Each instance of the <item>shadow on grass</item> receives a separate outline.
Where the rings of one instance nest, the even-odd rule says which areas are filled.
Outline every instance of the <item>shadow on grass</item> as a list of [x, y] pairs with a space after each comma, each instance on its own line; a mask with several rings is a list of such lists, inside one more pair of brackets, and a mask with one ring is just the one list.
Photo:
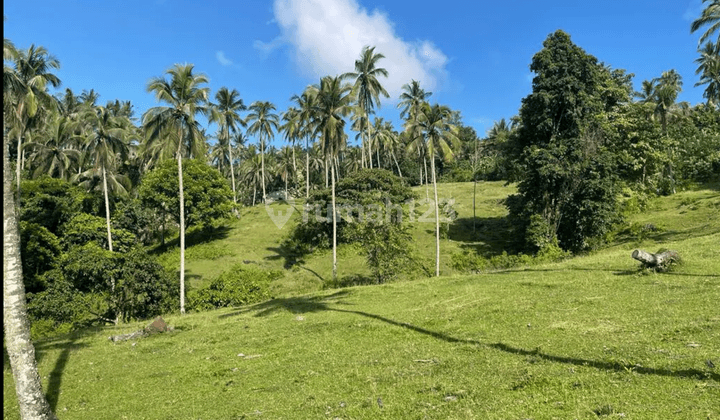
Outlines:
[[[46, 398], [52, 411], [56, 412], [59, 395], [61, 391], [63, 374], [71, 354], [73, 352], [88, 346], [86, 343], [77, 343], [77, 341], [84, 336], [89, 334], [83, 331], [77, 331], [68, 335], [68, 339], [61, 341], [55, 341], [44, 344], [40, 343], [36, 345], [36, 357], [40, 360], [48, 350], [53, 350], [60, 349], [60, 353], [55, 362], [54, 368], [50, 373], [48, 379], [48, 384], [46, 392]], [[95, 333], [98, 329], [90, 329]]]
[[[186, 232], [185, 239], [185, 245], [186, 249], [193, 246], [213, 241], [227, 238], [232, 228], [227, 225], [223, 225], [216, 227], [209, 227], [204, 229], [196, 228], [190, 229]], [[154, 255], [162, 254], [170, 249], [179, 247], [179, 235], [178, 237], [168, 241], [166, 241], [164, 245], [158, 245], [153, 248], [149, 248], [148, 253]]]
[[507, 353], [524, 356], [532, 356], [555, 363], [561, 363], [570, 365], [591, 367], [601, 370], [621, 372], [631, 372], [646, 375], [703, 379], [709, 379], [720, 383], [720, 374], [694, 369], [684, 369], [680, 370], [662, 369], [636, 365], [555, 355], [543, 352], [537, 349], [527, 350], [500, 342], [492, 343], [485, 343], [480, 341], [453, 337], [447, 334], [426, 329], [407, 323], [396, 321], [392, 319], [363, 311], [329, 307], [328, 304], [348, 304], [338, 300], [350, 294], [346, 289], [327, 296], [299, 297], [276, 299], [259, 304], [233, 313], [220, 315], [223, 318], [234, 316], [244, 313], [256, 311], [255, 317], [266, 316], [281, 310], [285, 310], [295, 314], [300, 314], [310, 312], [333, 311], [357, 315], [377, 320], [393, 326], [403, 328], [450, 343], [466, 344], [493, 349]]
[[457, 242], [461, 242], [460, 246], [464, 249], [473, 249], [479, 255], [490, 257], [502, 254], [503, 250], [510, 252], [514, 247], [512, 236], [511, 228], [505, 217], [481, 217], [471, 218], [457, 218], [449, 227], [447, 238]]

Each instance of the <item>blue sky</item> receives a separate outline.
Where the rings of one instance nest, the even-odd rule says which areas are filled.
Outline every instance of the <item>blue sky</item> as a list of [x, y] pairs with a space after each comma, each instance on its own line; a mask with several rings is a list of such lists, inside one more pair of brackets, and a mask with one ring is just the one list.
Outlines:
[[101, 94], [100, 103], [116, 99], [133, 101], [137, 116], [159, 103], [145, 89], [150, 78], [160, 76], [175, 63], [191, 63], [209, 78], [212, 95], [222, 86], [237, 89], [247, 105], [257, 100], [272, 101], [281, 112], [290, 105], [290, 97], [324, 76], [350, 71], [363, 45], [375, 45], [387, 58], [378, 63], [390, 71], [389, 80], [381, 80], [393, 97], [383, 100], [378, 115], [393, 121], [397, 130], [401, 124], [396, 105], [401, 86], [414, 78], [433, 93], [431, 100], [461, 111], [465, 125], [472, 126], [482, 137], [495, 120], [517, 114], [522, 98], [531, 92], [530, 61], [548, 35], [559, 28], [569, 33], [575, 43], [608, 65], [635, 73], [634, 83], [637, 90], [643, 80], [658, 77], [664, 70], [675, 69], [683, 76], [684, 86], [678, 100], [701, 103], [703, 87], [692, 87], [699, 78], [695, 75], [698, 33], [690, 35], [690, 24], [701, 12], [701, 0], [615, 0], [595, 1], [561, 0], [445, 1], [349, 0], [200, 1], [145, 0], [105, 1], [83, 0], [45, 1], [5, 0], [4, 5], [4, 37], [12, 40], [19, 49], [41, 44], [61, 61], [60, 80], [77, 94], [92, 88]]

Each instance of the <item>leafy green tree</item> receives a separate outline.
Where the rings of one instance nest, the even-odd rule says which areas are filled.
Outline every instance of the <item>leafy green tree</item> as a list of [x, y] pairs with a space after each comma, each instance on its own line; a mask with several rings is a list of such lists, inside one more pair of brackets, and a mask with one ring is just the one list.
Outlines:
[[271, 111], [276, 109], [275, 105], [267, 101], [257, 101], [250, 105], [250, 113], [247, 117], [247, 122], [252, 124], [248, 128], [248, 133], [259, 137], [261, 164], [261, 177], [263, 196], [262, 201], [265, 202], [266, 193], [265, 176], [265, 148], [267, 141], [271, 141], [274, 135], [272, 131], [278, 131], [279, 123], [278, 116]]
[[[101, 217], [95, 216], [85, 213], [80, 213], [75, 215], [66, 223], [63, 226], [60, 233], [60, 242], [65, 250], [67, 250], [75, 246], [82, 246], [88, 243], [92, 242], [105, 249], [109, 249], [105, 222]], [[132, 232], [122, 229], [112, 228], [111, 235], [115, 238], [116, 246], [115, 248], [117, 252], [126, 253], [137, 244], [137, 240], [135, 236]]]
[[[167, 161], [146, 175], [139, 189], [138, 194], [144, 205], [150, 208], [165, 208], [179, 225], [208, 227], [213, 226], [217, 221], [230, 215], [234, 206], [232, 202], [232, 192], [224, 178], [218, 171], [200, 160], [188, 159], [183, 163], [184, 179], [184, 202], [181, 206], [177, 192], [178, 188], [177, 167], [172, 161]], [[180, 212], [181, 207], [185, 210]], [[179, 219], [184, 216], [184, 220]]]
[[630, 100], [630, 76], [621, 71], [612, 71], [572, 42], [569, 35], [562, 31], [556, 31], [545, 40], [543, 49], [534, 56], [530, 67], [535, 73], [532, 93], [523, 99], [520, 114], [521, 123], [513, 137], [515, 156], [522, 169], [517, 177], [519, 194], [508, 199], [512, 223], [529, 248], [538, 251], [559, 246], [567, 250], [580, 250], [590, 246], [588, 240], [603, 235], [617, 219], [616, 193], [617, 177], [615, 169], [616, 158], [606, 147], [614, 138], [612, 119], [620, 106]]
[[244, 160], [240, 168], [240, 181], [246, 185], [252, 185], [253, 190], [252, 197], [252, 206], [255, 206], [258, 186], [267, 181], [267, 175], [263, 170], [263, 164], [261, 154], [256, 154]]
[[61, 226], [70, 220], [75, 214], [88, 211], [90, 207], [90, 198], [79, 187], [67, 181], [44, 176], [36, 180], [24, 180], [22, 186], [24, 192], [20, 209], [20, 220], [30, 223], [34, 223], [44, 227], [56, 235], [60, 235]]
[[[448, 161], [453, 159], [453, 146], [458, 146], [458, 127], [450, 122], [452, 112], [448, 107], [437, 105], [430, 106], [427, 102], [420, 106], [415, 121], [406, 127], [406, 132], [422, 140], [424, 148], [427, 152], [431, 165], [432, 180], [434, 189], [434, 198], [436, 229], [436, 276], [440, 277], [440, 227], [435, 162], [435, 157], [441, 157]], [[414, 148], [417, 143], [412, 143], [409, 148]]]
[[370, 167], [372, 167], [372, 152], [365, 146], [367, 126], [369, 122], [369, 115], [373, 113], [373, 110], [376, 104], [380, 107], [380, 94], [388, 99], [389, 95], [383, 87], [378, 79], [379, 76], [388, 77], [388, 73], [386, 69], [377, 67], [379, 60], [386, 57], [380, 53], [375, 53], [375, 47], [365, 46], [361, 52], [360, 59], [355, 61], [355, 71], [346, 73], [341, 76], [341, 79], [355, 79], [353, 87], [353, 95], [364, 116], [364, 123], [361, 128], [363, 135], [362, 149], [368, 151], [368, 155]]
[[63, 251], [58, 237], [52, 233], [46, 228], [36, 223], [31, 223], [20, 221], [21, 248], [23, 275], [26, 293], [35, 293], [45, 289], [45, 284], [41, 279], [41, 275], [54, 267], [57, 260]]
[[701, 16], [692, 22], [691, 29], [691, 34], [703, 27], [708, 26], [705, 33], [701, 37], [698, 42], [698, 45], [700, 45], [713, 35], [715, 32], [719, 32], [717, 41], [720, 41], [720, 0], [703, 0], [703, 3], [708, 3], [702, 12]]
[[180, 239], [180, 313], [185, 314], [184, 260], [185, 252], [185, 205], [182, 168], [183, 158], [190, 156], [204, 156], [205, 140], [199, 125], [195, 118], [199, 114], [208, 115], [207, 107], [209, 88], [201, 86], [208, 83], [206, 75], [193, 73], [194, 66], [190, 64], [182, 65], [177, 64], [166, 72], [170, 77], [169, 81], [162, 77], [152, 79], [147, 86], [147, 90], [154, 93], [158, 101], [167, 103], [169, 105], [151, 108], [143, 116], [143, 124], [146, 135], [145, 150], [156, 153], [161, 158], [174, 155], [178, 169], [176, 174], [178, 178]]

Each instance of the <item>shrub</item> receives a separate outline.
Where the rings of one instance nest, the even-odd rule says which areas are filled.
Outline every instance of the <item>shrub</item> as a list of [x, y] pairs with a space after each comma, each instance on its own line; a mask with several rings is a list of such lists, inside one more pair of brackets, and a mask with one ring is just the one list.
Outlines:
[[230, 307], [253, 303], [270, 298], [270, 282], [283, 276], [282, 271], [266, 271], [248, 267], [243, 264], [236, 264], [213, 280], [207, 288], [188, 293], [188, 306], [191, 310], [200, 311], [224, 307]]

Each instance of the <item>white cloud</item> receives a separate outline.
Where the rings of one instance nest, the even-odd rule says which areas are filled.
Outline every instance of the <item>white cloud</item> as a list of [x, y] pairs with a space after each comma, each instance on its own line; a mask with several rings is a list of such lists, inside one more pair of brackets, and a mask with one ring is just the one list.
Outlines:
[[215, 55], [217, 60], [221, 65], [225, 66], [229, 66], [233, 64], [231, 60], [226, 57], [223, 51], [217, 51]]
[[413, 79], [418, 80], [426, 91], [433, 91], [438, 89], [446, 74], [445, 67], [448, 61], [446, 55], [431, 42], [426, 40], [407, 41], [399, 37], [395, 32], [393, 23], [388, 16], [377, 10], [369, 12], [358, 4], [356, 0], [274, 0], [274, 15], [281, 32], [281, 37], [268, 43], [256, 41], [254, 46], [266, 54], [282, 44], [289, 44], [293, 49], [296, 61], [301, 71], [310, 77], [319, 78], [328, 75], [337, 75], [353, 70], [355, 62], [364, 46], [375, 46], [375, 52], [386, 56], [378, 62], [378, 67], [386, 68], [390, 77], [379, 79], [389, 93], [392, 101], [396, 101], [401, 92], [401, 87]]

